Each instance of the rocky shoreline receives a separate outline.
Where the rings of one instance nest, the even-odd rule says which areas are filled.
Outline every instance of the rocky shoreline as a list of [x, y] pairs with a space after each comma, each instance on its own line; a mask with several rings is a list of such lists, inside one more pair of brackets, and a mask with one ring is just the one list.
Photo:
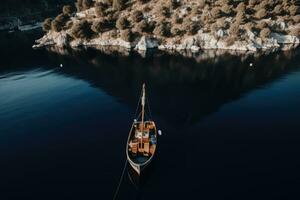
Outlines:
[[[146, 51], [149, 49], [169, 50], [176, 51], [189, 50], [193, 52], [197, 52], [201, 50], [213, 49], [224, 50], [243, 51], [247, 52], [289, 50], [297, 47], [300, 43], [299, 35], [295, 34], [288, 34], [296, 30], [300, 30], [300, 24], [295, 22], [291, 23], [283, 20], [279, 17], [275, 19], [269, 18], [263, 18], [259, 20], [251, 18], [247, 24], [240, 22], [240, 11], [236, 11], [237, 13], [235, 17], [229, 15], [225, 17], [218, 18], [211, 22], [210, 30], [208, 32], [206, 26], [201, 26], [192, 34], [183, 34], [179, 35], [163, 36], [155, 33], [155, 30], [150, 33], [140, 33], [132, 40], [121, 37], [126, 27], [119, 29], [112, 28], [95, 34], [91, 37], [74, 37], [73, 28], [62, 28], [60, 31], [49, 29], [43, 37], [37, 40], [32, 48], [42, 48], [47, 46], [68, 47], [75, 48], [80, 47], [115, 46], [125, 48], [131, 51]], [[77, 24], [87, 19], [91, 19], [88, 23], [92, 24], [99, 20], [95, 6], [91, 8], [75, 13], [69, 20], [66, 26]], [[192, 5], [185, 1], [182, 6], [174, 10], [172, 14], [176, 14], [181, 13], [183, 19], [188, 17], [188, 8]], [[150, 25], [151, 20], [155, 20], [155, 14], [150, 12], [142, 17]], [[201, 15], [196, 15], [188, 19], [197, 27], [197, 23], [202, 23], [200, 19]], [[250, 26], [264, 24], [263, 29], [267, 29], [267, 34], [261, 33], [266, 30], [257, 31]], [[223, 24], [227, 24], [230, 28], [216, 25], [221, 18]], [[238, 37], [233, 37], [234, 41], [228, 42], [233, 33], [241, 35]], [[209, 15], [214, 11], [209, 8], [205, 7]], [[238, 22], [237, 30], [232, 30]], [[237, 7], [244, 7], [241, 2]], [[121, 12], [129, 15], [126, 10]]]
[[113, 46], [122, 47], [130, 50], [145, 51], [149, 49], [170, 50], [176, 50], [180, 51], [185, 50], [190, 50], [194, 52], [198, 52], [199, 50], [216, 49], [240, 51], [251, 51], [255, 52], [261, 50], [263, 51], [268, 50], [289, 50], [295, 48], [299, 45], [300, 41], [298, 37], [289, 35], [283, 35], [276, 33], [272, 33], [270, 38], [267, 39], [264, 43], [261, 38], [255, 37], [255, 35], [251, 32], [248, 33], [251, 39], [248, 41], [236, 41], [232, 46], [226, 46], [225, 42], [221, 40], [216, 40], [214, 36], [204, 33], [200, 30], [196, 35], [182, 39], [181, 43], [174, 42], [172, 40], [164, 44], [160, 44], [158, 39], [154, 36], [149, 37], [143, 36], [135, 41], [131, 42], [127, 42], [119, 38], [100, 37], [95, 39], [87, 40], [79, 39], [70, 41], [70, 37], [67, 32], [49, 32], [35, 42], [38, 43], [33, 45], [33, 48], [41, 48], [49, 46], [66, 47], [71, 47], [73, 48], [85, 46], [85, 47], [102, 46]]

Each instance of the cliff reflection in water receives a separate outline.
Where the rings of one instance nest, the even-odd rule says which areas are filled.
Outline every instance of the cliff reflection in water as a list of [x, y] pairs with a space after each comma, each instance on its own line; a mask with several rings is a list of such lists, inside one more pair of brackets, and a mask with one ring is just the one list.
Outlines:
[[[64, 63], [64, 67], [60, 72], [72, 76], [86, 80], [95, 87], [99, 87], [122, 102], [131, 106], [134, 111], [136, 102], [142, 82], [146, 82], [148, 88], [151, 104], [152, 111], [173, 126], [178, 127], [186, 126], [194, 124], [207, 115], [216, 111], [225, 103], [238, 99], [245, 94], [257, 88], [263, 87], [268, 84], [297, 68], [296, 61], [299, 51], [290, 52], [272, 53], [262, 56], [258, 54], [246, 54], [236, 56], [231, 53], [227, 53], [214, 51], [207, 51], [196, 54], [187, 53], [174, 55], [158, 52], [151, 53], [144, 58], [139, 55], [125, 54], [120, 55], [120, 50], [112, 50], [107, 55], [102, 53], [97, 50], [77, 50], [55, 49], [60, 54], [50, 53], [49, 56], [55, 56], [55, 60], [59, 59], [59, 63]], [[252, 67], [248, 64], [253, 63]]]

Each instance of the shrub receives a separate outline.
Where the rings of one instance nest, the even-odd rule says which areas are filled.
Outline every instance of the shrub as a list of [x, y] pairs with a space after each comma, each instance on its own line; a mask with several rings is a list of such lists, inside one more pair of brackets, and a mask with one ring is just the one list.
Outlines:
[[230, 15], [232, 12], [232, 7], [227, 4], [224, 4], [221, 9], [223, 13], [227, 14], [225, 15]]
[[124, 30], [124, 29], [128, 28], [129, 24], [130, 24], [126, 17], [120, 17], [116, 22], [116, 27], [120, 30]]
[[75, 4], [78, 12], [82, 11], [83, 10], [82, 3], [83, 0], [77, 0]]
[[159, 14], [160, 12], [163, 16], [167, 17], [170, 17], [170, 9], [169, 8], [165, 6], [161, 6], [160, 8], [159, 6]]
[[245, 24], [246, 29], [250, 31], [253, 31], [255, 26], [256, 25], [252, 22], [249, 22]]
[[171, 27], [171, 32], [172, 36], [180, 36], [184, 34], [184, 31], [180, 30], [179, 28], [173, 27], [172, 29]]
[[265, 21], [261, 21], [257, 23], [259, 24], [256, 25], [256, 28], [261, 30], [268, 27], [268, 25]]
[[235, 42], [237, 39], [235, 36], [230, 36], [228, 37], [227, 37], [225, 41], [227, 47], [228, 46], [232, 46]]
[[95, 9], [95, 13], [97, 17], [104, 17], [106, 13], [107, 5], [100, 2], [96, 4]]
[[155, 27], [154, 31], [153, 31], [155, 35], [157, 35], [167, 37], [170, 35], [170, 23], [166, 22], [163, 22], [161, 23], [157, 26]]
[[211, 13], [213, 18], [216, 19], [221, 17], [221, 9], [218, 7], [214, 7], [213, 9], [212, 7]]
[[62, 30], [62, 26], [61, 23], [56, 20], [53, 20], [51, 23], [51, 29], [56, 32], [60, 32]]
[[293, 21], [296, 23], [300, 23], [300, 15], [297, 15], [293, 17]]
[[168, 0], [169, 2], [168, 3], [170, 8], [175, 9], [179, 7], [180, 5], [180, 1], [178, 0]]
[[216, 23], [218, 27], [219, 28], [223, 28], [227, 29], [228, 27], [228, 22], [226, 22], [224, 16], [223, 18], [219, 18], [216, 22]]
[[172, 20], [172, 24], [181, 24], [183, 21], [183, 19], [178, 16], [180, 15], [176, 14], [174, 16], [173, 14]]
[[255, 16], [257, 17], [255, 18], [261, 19], [265, 18], [267, 16], [267, 12], [266, 9], [262, 8], [264, 9], [260, 9], [260, 10], [256, 12]]
[[50, 18], [46, 18], [48, 19], [45, 19], [42, 26], [43, 30], [47, 32], [47, 31], [51, 30], [51, 25], [52, 19]]
[[188, 20], [186, 21], [185, 21], [183, 25], [184, 27], [184, 29], [188, 35], [195, 35], [198, 31], [200, 27], [199, 27], [198, 23], [193, 21]]
[[229, 35], [233, 37], [238, 36], [239, 36], [240, 29], [239, 28], [239, 24], [238, 23], [235, 23], [231, 24], [231, 25], [229, 29]]
[[279, 5], [276, 5], [273, 11], [276, 15], [281, 15], [283, 11], [283, 9], [282, 5], [278, 4]]
[[68, 15], [70, 16], [73, 12], [73, 10], [72, 6], [68, 5], [64, 5], [66, 6], [63, 6], [63, 14]]
[[297, 14], [298, 14], [299, 7], [295, 5], [291, 5], [289, 8], [289, 11], [290, 15], [295, 16]]
[[150, 33], [154, 30], [155, 26], [155, 24], [152, 20], [152, 22], [148, 22], [145, 20], [143, 20], [136, 25], [136, 30], [140, 33], [141, 33], [145, 32]]
[[198, 4], [200, 9], [203, 9], [205, 6], [206, 5], [206, 1], [204, 0], [198, 0]]
[[124, 29], [126, 30], [122, 30], [121, 33], [121, 39], [127, 42], [132, 42], [134, 39], [134, 35], [130, 29]]
[[72, 28], [73, 24], [73, 20], [72, 22], [71, 20], [67, 22], [64, 28], [65, 29], [67, 30], [68, 29]]
[[247, 19], [244, 12], [238, 12], [236, 16], [236, 19], [237, 23], [242, 24], [248, 23], [247, 22], [248, 20]]
[[94, 4], [93, 0], [83, 0], [82, 2], [82, 6], [84, 10], [86, 10], [92, 7]]
[[245, 4], [246, 3], [242, 2], [238, 4], [237, 9], [236, 7], [237, 12], [245, 12], [246, 8]]
[[148, 2], [150, 0], [139, 0], [137, 1], [143, 4]]
[[256, 0], [249, 0], [248, 4], [252, 7], [253, 7], [260, 1]]
[[300, 28], [294, 28], [296, 29], [292, 29], [289, 33], [291, 35], [299, 37], [300, 35]]
[[110, 26], [110, 23], [108, 22], [109, 21], [103, 18], [99, 18], [101, 19], [94, 21], [91, 27], [91, 30], [96, 33], [102, 33], [108, 30]]
[[90, 38], [92, 35], [92, 33], [90, 25], [87, 20], [84, 20], [80, 21], [74, 24], [71, 29], [71, 33], [72, 37], [77, 38]]
[[132, 20], [135, 22], [140, 22], [143, 18], [144, 17], [142, 12], [138, 10], [137, 10], [133, 12], [132, 15]]
[[265, 28], [261, 30], [260, 33], [260, 37], [264, 40], [270, 37], [271, 31], [269, 28]]
[[60, 14], [54, 19], [63, 25], [66, 23], [69, 18], [69, 16], [62, 13]]
[[126, 0], [113, 0], [113, 4], [112, 2], [113, 7], [115, 10], [119, 10], [119, 11], [124, 9], [125, 8]]

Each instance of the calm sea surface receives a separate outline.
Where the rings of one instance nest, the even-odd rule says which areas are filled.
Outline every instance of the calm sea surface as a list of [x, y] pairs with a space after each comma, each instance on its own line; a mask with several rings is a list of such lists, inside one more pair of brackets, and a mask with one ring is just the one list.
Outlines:
[[215, 57], [215, 52], [203, 52], [196, 55], [170, 55], [157, 52], [151, 53], [144, 58], [137, 54], [122, 56], [115, 52], [111, 55], [107, 55], [98, 50], [61, 50], [60, 54], [43, 50], [32, 50], [30, 47], [35, 36], [22, 36], [11, 34], [1, 38], [0, 59], [0, 200], [19, 199], [42, 200], [46, 199], [65, 200], [83, 199], [88, 200], [112, 199], [122, 171], [125, 159], [125, 146], [142, 83], [146, 82], [152, 114], [163, 134], [159, 139], [159, 147], [155, 161], [139, 184], [133, 184], [126, 170], [117, 199], [177, 199], [241, 199], [300, 199], [300, 181], [300, 50], [282, 53], [273, 53], [263, 56], [240, 56], [227, 54]]

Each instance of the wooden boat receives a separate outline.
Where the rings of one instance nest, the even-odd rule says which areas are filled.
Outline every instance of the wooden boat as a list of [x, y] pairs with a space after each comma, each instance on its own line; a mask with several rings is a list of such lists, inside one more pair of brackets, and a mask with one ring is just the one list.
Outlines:
[[[155, 122], [150, 119], [146, 119], [145, 108], [146, 99], [145, 84], [143, 84], [142, 90], [142, 94], [139, 102], [141, 102], [141, 110], [139, 114], [137, 119], [135, 119], [132, 125], [128, 138], [126, 148], [127, 159], [130, 164], [134, 170], [139, 176], [142, 170], [153, 160], [157, 147], [157, 130]], [[138, 106], [139, 108], [139, 103]]]

